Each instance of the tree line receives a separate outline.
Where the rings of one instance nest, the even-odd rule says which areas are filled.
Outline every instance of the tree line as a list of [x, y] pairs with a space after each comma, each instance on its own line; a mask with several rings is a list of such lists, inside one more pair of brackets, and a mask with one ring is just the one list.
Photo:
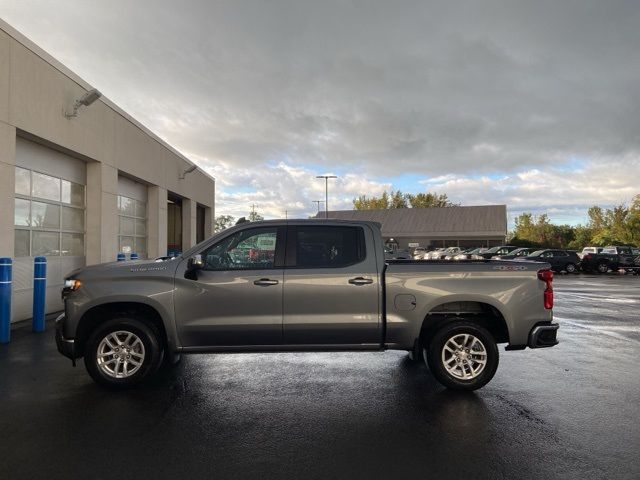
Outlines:
[[449, 200], [446, 194], [442, 194], [427, 192], [425, 193], [411, 194], [404, 193], [399, 190], [393, 191], [389, 192], [385, 191], [380, 197], [362, 195], [352, 200], [353, 204], [354, 210], [394, 209], [403, 208], [425, 208], [442, 207], [459, 206], [459, 204], [454, 203]]
[[252, 222], [264, 220], [263, 216], [252, 210], [246, 217], [241, 217], [237, 220], [234, 216], [228, 215], [222, 215], [215, 217], [214, 228], [214, 233], [219, 232], [236, 224], [238, 220], [244, 219]]
[[597, 206], [593, 206], [588, 209], [588, 220], [586, 225], [553, 225], [546, 214], [536, 216], [531, 213], [523, 213], [515, 218], [515, 228], [510, 234], [509, 243], [518, 246], [527, 246], [553, 248], [565, 248], [579, 250], [586, 246], [629, 245], [640, 246], [640, 194], [635, 196], [630, 204], [620, 204], [610, 208], [604, 208]]

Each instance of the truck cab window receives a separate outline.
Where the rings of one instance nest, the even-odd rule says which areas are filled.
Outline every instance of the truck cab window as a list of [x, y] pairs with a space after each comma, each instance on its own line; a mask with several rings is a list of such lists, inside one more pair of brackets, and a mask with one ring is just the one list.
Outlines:
[[299, 226], [296, 232], [296, 266], [303, 268], [337, 268], [344, 267], [361, 262], [365, 258], [364, 233], [361, 228], [353, 227], [323, 226], [311, 226], [307, 227]]
[[277, 234], [277, 228], [257, 228], [239, 231], [215, 244], [203, 253], [205, 261], [205, 270], [258, 270], [274, 268]]

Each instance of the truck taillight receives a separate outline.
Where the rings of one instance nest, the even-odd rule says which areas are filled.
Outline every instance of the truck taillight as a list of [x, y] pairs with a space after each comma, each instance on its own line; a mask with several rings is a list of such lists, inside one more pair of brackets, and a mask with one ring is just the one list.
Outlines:
[[554, 301], [553, 292], [553, 272], [547, 269], [538, 271], [538, 279], [545, 282], [544, 301], [544, 305], [545, 309], [552, 309]]

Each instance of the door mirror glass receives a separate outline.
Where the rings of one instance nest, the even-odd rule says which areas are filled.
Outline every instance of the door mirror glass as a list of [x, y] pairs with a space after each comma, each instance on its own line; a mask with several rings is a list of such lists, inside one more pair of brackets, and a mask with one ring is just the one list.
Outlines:
[[191, 270], [198, 270], [202, 268], [203, 268], [204, 264], [202, 256], [203, 255], [197, 254], [189, 258], [188, 263], [188, 269]]

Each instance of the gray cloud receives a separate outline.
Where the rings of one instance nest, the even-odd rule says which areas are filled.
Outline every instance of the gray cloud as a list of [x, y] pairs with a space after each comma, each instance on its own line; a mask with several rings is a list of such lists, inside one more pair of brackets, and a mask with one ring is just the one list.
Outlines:
[[[448, 174], [514, 173], [558, 165], [578, 157], [595, 164], [603, 160], [637, 178], [640, 147], [640, 7], [633, 1], [443, 2], [407, 1], [398, 2], [202, 1], [70, 2], [2, 1], [0, 14], [176, 147], [197, 157], [201, 163], [219, 171], [220, 165], [255, 173], [268, 162], [343, 168], [382, 184], [391, 173], [413, 172], [419, 177]], [[599, 198], [586, 190], [584, 197]]]

